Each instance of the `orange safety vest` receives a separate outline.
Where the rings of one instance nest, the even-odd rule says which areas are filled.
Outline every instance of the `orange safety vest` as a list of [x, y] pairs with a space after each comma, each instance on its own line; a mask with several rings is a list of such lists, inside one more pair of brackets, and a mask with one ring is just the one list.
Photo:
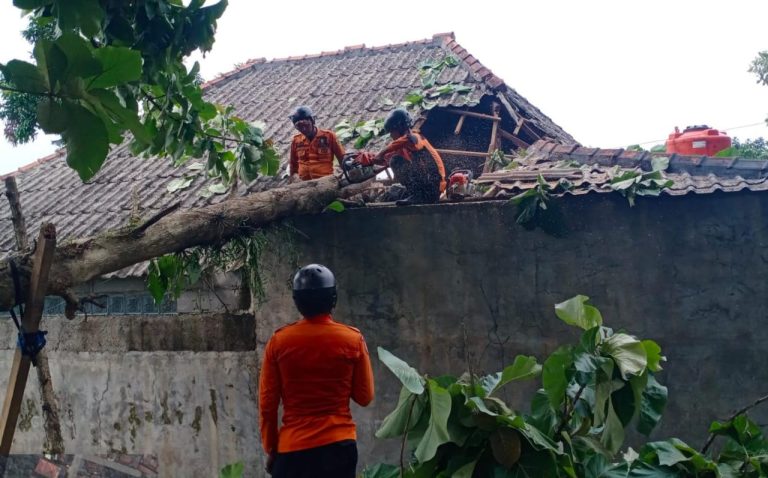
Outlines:
[[331, 175], [333, 171], [333, 161], [334, 155], [340, 163], [346, 151], [339, 142], [335, 134], [331, 131], [318, 128], [315, 137], [311, 140], [300, 133], [294, 135], [290, 150], [290, 174], [298, 174], [302, 180], [309, 180]]
[[[300, 320], [277, 330], [267, 344], [262, 363], [259, 385], [260, 428], [263, 448], [268, 453], [297, 451], [356, 438], [356, 431], [349, 407], [350, 398], [364, 407], [373, 400], [374, 388], [372, 369], [365, 340], [358, 329], [334, 321], [329, 314]], [[283, 405], [282, 426], [278, 427], [278, 408], [281, 401]]]

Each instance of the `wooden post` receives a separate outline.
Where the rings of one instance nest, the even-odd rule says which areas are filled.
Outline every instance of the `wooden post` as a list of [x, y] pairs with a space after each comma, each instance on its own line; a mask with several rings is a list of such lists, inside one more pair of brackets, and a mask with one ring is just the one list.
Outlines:
[[[36, 357], [36, 369], [40, 390], [46, 440], [44, 447], [45, 453], [58, 454], [63, 454], [64, 450], [59, 415], [59, 409], [53, 389], [48, 359], [45, 350], [41, 350]], [[5, 179], [6, 195], [9, 201], [16, 240], [17, 250], [22, 251], [27, 248], [27, 233], [16, 181], [12, 175]]]
[[525, 122], [524, 118], [523, 120], [522, 118], [521, 120], [517, 125], [512, 134], [516, 136], [520, 134], [519, 133]]
[[[30, 280], [30, 289], [25, 303], [26, 308], [22, 323], [25, 333], [37, 332], [42, 315], [50, 268], [53, 260], [56, 243], [56, 233], [54, 225], [49, 223], [44, 223], [41, 228], [33, 260], [33, 265]], [[30, 358], [21, 354], [21, 350], [17, 348], [14, 355], [13, 361], [0, 423], [0, 456], [7, 457], [10, 451], [31, 363]]]
[[500, 121], [500, 104], [495, 102], [492, 105], [492, 111], [494, 120], [492, 126], [491, 137], [488, 149], [488, 154], [483, 169], [483, 173], [491, 172], [493, 164], [492, 163], [492, 155], [497, 148], [498, 150], [498, 138], [497, 134]]
[[488, 155], [488, 153], [484, 152], [464, 151], [460, 150], [436, 149], [437, 152], [442, 155], [465, 156], [471, 157], [486, 158]]
[[454, 133], [455, 135], [459, 135], [461, 132], [464, 122], [466, 118], [466, 115], [461, 115], [459, 119], [455, 128]]
[[525, 149], [531, 146], [529, 144], [518, 137], [510, 133], [505, 130], [500, 128], [499, 133], [502, 137], [513, 142], [517, 147]]

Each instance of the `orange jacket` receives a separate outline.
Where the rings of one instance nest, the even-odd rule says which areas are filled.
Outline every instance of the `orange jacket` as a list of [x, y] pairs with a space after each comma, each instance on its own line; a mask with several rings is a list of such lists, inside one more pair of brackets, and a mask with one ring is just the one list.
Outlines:
[[441, 178], [440, 188], [440, 192], [444, 192], [446, 187], [445, 174], [445, 167], [439, 154], [425, 138], [419, 134], [411, 133], [417, 140], [416, 145], [411, 141], [408, 133], [393, 141], [383, 150], [383, 158], [388, 161], [395, 156], [401, 156], [410, 162], [412, 159], [412, 153], [426, 149], [436, 164]]
[[340, 163], [346, 151], [339, 142], [335, 134], [331, 131], [318, 128], [315, 137], [311, 140], [301, 133], [294, 135], [291, 145], [290, 154], [290, 174], [298, 174], [302, 180], [315, 179], [333, 174], [333, 161], [334, 155]]
[[[358, 329], [334, 321], [329, 314], [298, 321], [277, 330], [267, 344], [261, 368], [259, 392], [260, 426], [263, 447], [267, 453], [296, 451], [320, 446], [348, 439], [356, 439], [356, 431], [349, 407], [350, 398], [364, 407], [373, 400], [374, 388], [372, 369], [365, 340]], [[283, 405], [282, 426], [278, 428], [278, 407], [281, 401]]]

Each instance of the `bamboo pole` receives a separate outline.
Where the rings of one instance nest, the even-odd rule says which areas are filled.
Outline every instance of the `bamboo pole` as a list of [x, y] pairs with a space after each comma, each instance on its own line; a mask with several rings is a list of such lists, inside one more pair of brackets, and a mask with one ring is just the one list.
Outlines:
[[463, 115], [492, 121], [497, 122], [501, 121], [500, 117], [470, 111], [458, 110], [448, 108], [448, 109], [443, 110], [449, 113], [457, 115]]

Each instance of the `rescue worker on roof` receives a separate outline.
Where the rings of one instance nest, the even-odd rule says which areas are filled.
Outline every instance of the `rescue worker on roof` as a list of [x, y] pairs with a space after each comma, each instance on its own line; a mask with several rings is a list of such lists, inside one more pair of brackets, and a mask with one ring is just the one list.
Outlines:
[[[300, 269], [293, 278], [293, 298], [302, 319], [277, 330], [267, 344], [261, 368], [259, 391], [260, 426], [263, 448], [268, 455], [267, 470], [275, 478], [354, 478], [357, 464], [356, 430], [349, 406], [350, 399], [366, 407], [374, 398], [374, 386], [371, 364], [365, 340], [358, 329], [334, 321], [331, 315], [337, 299], [335, 277], [329, 269], [319, 264], [311, 264]], [[278, 426], [278, 409], [281, 399], [283, 408], [282, 426]]]
[[333, 174], [333, 161], [334, 155], [340, 163], [346, 151], [332, 131], [316, 128], [313, 112], [308, 106], [299, 106], [290, 117], [295, 127], [300, 132], [293, 137], [290, 150], [290, 176], [292, 180], [297, 176], [302, 180], [309, 180], [323, 177]]
[[446, 187], [444, 164], [439, 154], [424, 137], [411, 131], [412, 121], [408, 112], [403, 109], [394, 109], [387, 117], [384, 124], [384, 130], [389, 134], [393, 141], [375, 157], [377, 162], [383, 161], [389, 164], [395, 176], [395, 180], [402, 184], [406, 189], [408, 196], [404, 199], [397, 201], [397, 205], [436, 203]]

